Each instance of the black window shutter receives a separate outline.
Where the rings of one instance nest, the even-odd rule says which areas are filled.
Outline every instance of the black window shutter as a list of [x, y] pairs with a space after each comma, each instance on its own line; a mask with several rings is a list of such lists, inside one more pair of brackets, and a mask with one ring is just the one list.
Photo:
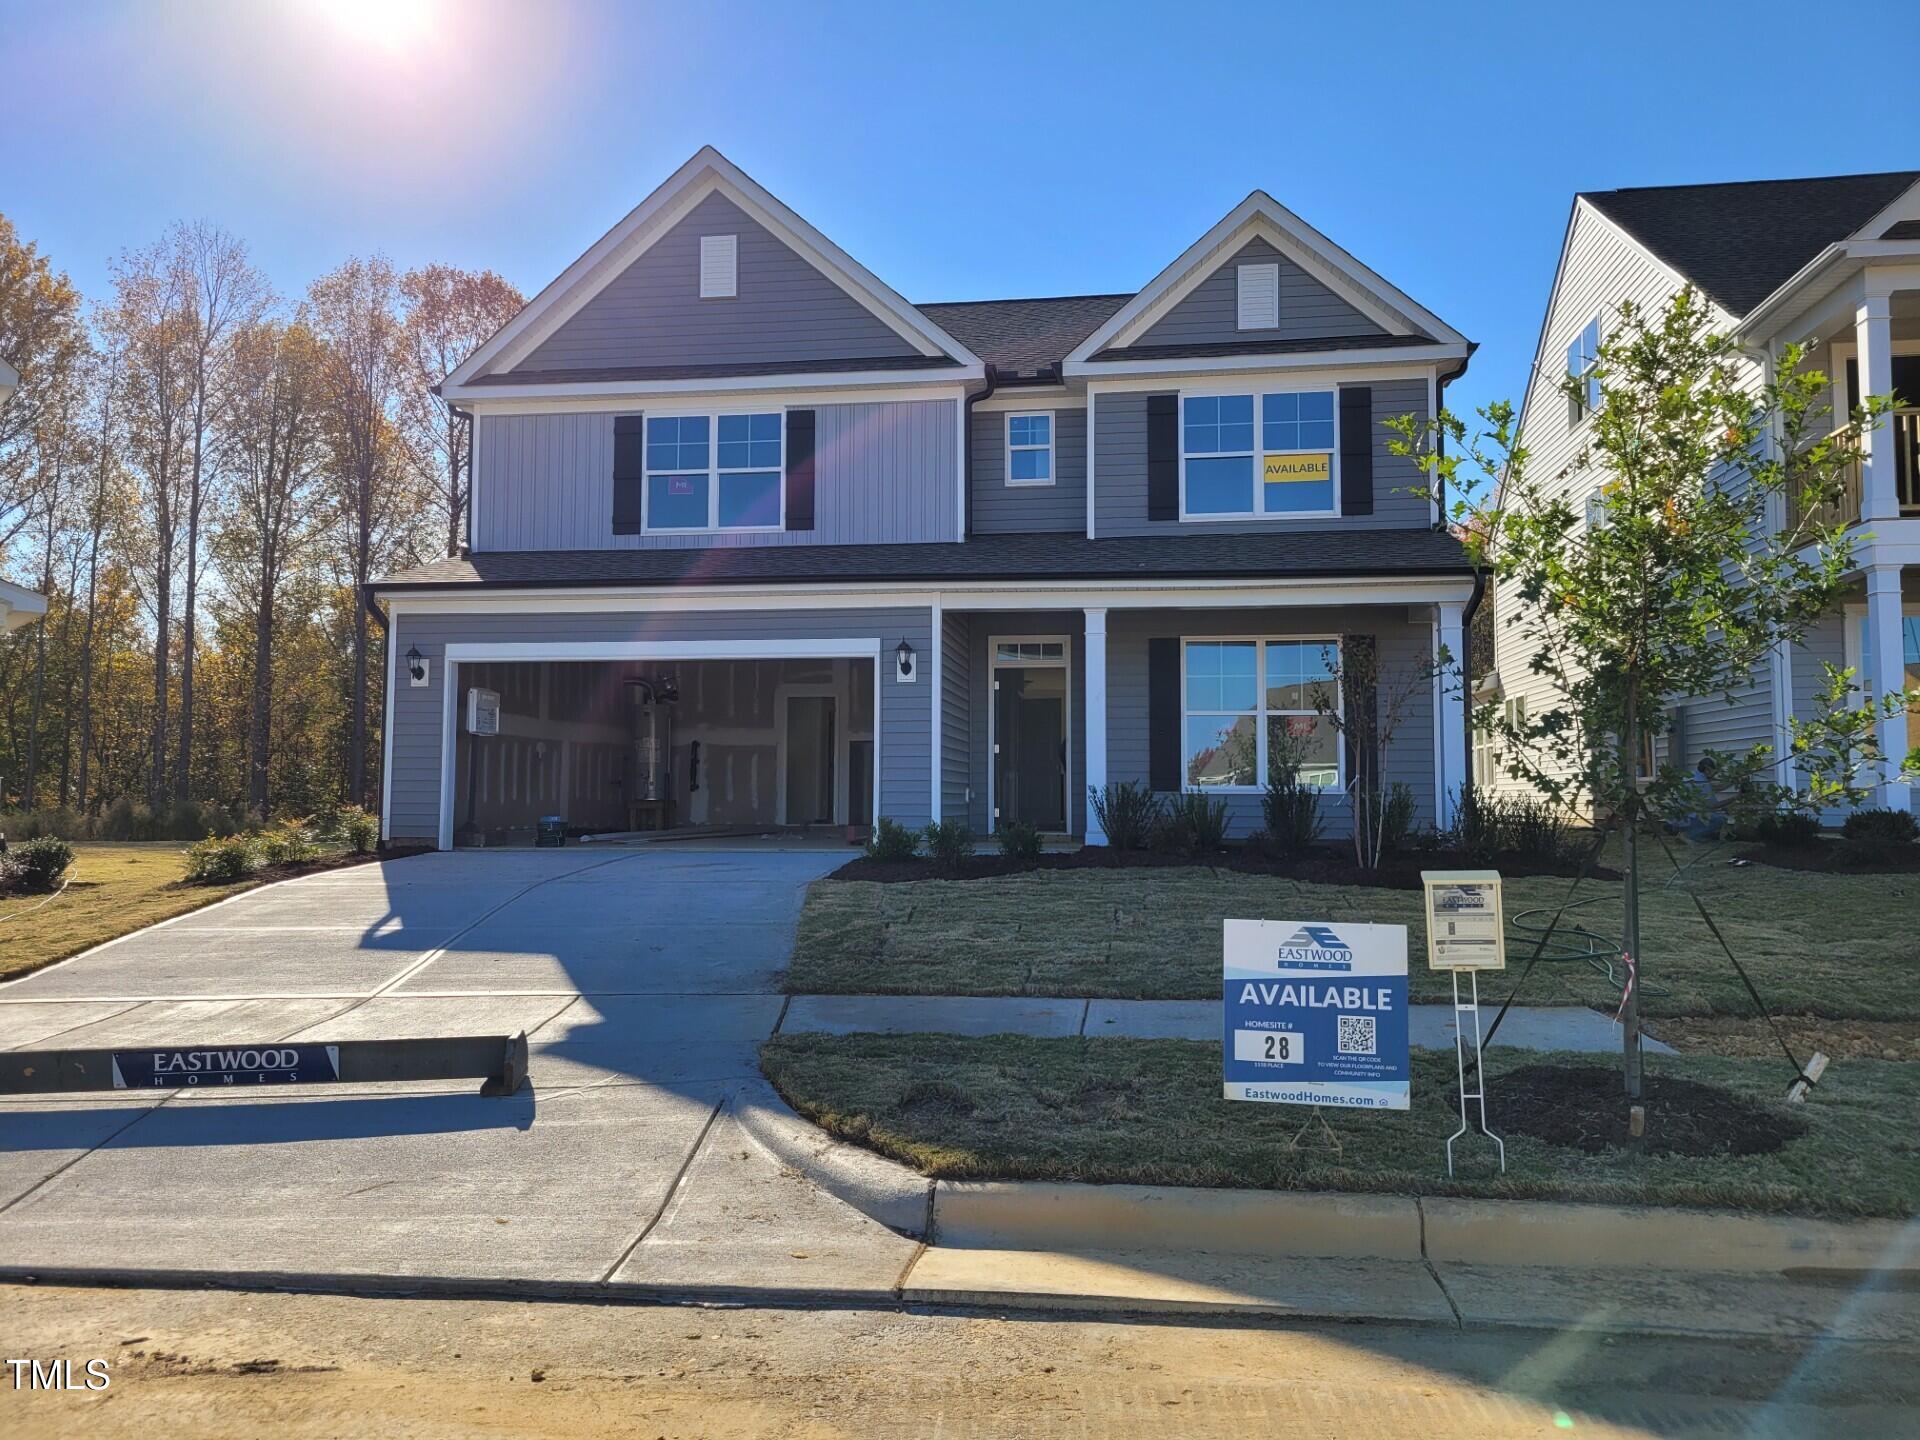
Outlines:
[[1156, 792], [1178, 792], [1181, 787], [1180, 640], [1176, 637], [1156, 637], [1148, 639], [1149, 788]]
[[1341, 459], [1341, 512], [1346, 515], [1371, 515], [1374, 510], [1373, 459], [1373, 427], [1371, 386], [1350, 386], [1339, 389], [1339, 439]]
[[1341, 667], [1343, 674], [1343, 717], [1346, 729], [1347, 779], [1369, 790], [1379, 788], [1378, 757], [1378, 734], [1377, 637], [1370, 635], [1349, 634], [1342, 638]]
[[1179, 477], [1179, 446], [1177, 396], [1172, 394], [1152, 394], [1147, 397], [1147, 441], [1148, 517], [1149, 521], [1177, 521], [1180, 513]]
[[612, 529], [614, 534], [639, 534], [642, 529], [642, 499], [644, 480], [644, 444], [643, 417], [639, 414], [615, 416], [614, 431]]
[[786, 530], [791, 531], [812, 531], [815, 527], [815, 463], [816, 411], [810, 410], [789, 410], [786, 415]]

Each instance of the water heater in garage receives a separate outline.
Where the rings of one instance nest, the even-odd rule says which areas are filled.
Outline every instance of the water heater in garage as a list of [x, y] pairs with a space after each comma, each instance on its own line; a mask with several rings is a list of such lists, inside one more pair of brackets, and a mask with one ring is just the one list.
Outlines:
[[673, 706], [678, 699], [677, 685], [671, 675], [631, 678], [626, 682], [632, 710], [633, 728], [630, 805], [632, 829], [671, 827]]

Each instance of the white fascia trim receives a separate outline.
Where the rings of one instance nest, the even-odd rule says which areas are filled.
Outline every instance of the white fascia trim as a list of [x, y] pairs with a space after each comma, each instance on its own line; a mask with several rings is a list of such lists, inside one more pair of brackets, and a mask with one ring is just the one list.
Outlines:
[[[1109, 378], [1152, 377], [1156, 380], [1258, 371], [1314, 371], [1345, 369], [1356, 372], [1355, 378], [1393, 378], [1380, 372], [1415, 365], [1429, 365], [1464, 359], [1470, 354], [1465, 342], [1398, 347], [1386, 352], [1369, 349], [1334, 349], [1290, 355], [1260, 354], [1172, 359], [1068, 363], [1067, 374], [1091, 383]], [[1427, 372], [1422, 368], [1415, 374], [1422, 379]]]
[[[548, 408], [578, 410], [594, 407], [580, 402], [598, 399], [626, 402], [664, 395], [674, 396], [768, 392], [774, 394], [802, 391], [867, 388], [889, 392], [881, 396], [866, 395], [861, 398], [904, 398], [893, 393], [936, 385], [953, 386], [984, 379], [984, 365], [893, 371], [823, 372], [639, 382], [625, 381], [567, 384], [485, 385], [443, 389], [444, 398], [492, 410], [496, 401], [539, 401]], [[942, 388], [942, 397], [953, 392]]]
[[451, 385], [463, 385], [477, 375], [513, 368], [709, 194], [719, 190], [919, 351], [928, 355], [947, 354], [967, 365], [981, 360], [709, 145], [705, 146], [548, 286], [448, 378]]
[[458, 642], [445, 645], [444, 656], [449, 662], [578, 661], [821, 658], [877, 658], [880, 653], [880, 637], [857, 638], [712, 640], [708, 641], [622, 641]]
[[1465, 345], [1466, 337], [1267, 195], [1257, 189], [1168, 266], [1133, 298], [1068, 355], [1067, 373], [1073, 373], [1072, 365], [1151, 326], [1154, 320], [1213, 272], [1216, 254], [1258, 232], [1280, 250], [1395, 334], [1420, 329], [1440, 339]]
[[1890, 225], [1904, 219], [1920, 219], [1920, 181], [1916, 181], [1857, 230], [1852, 238], [1867, 241], [1878, 240], [1882, 232]]

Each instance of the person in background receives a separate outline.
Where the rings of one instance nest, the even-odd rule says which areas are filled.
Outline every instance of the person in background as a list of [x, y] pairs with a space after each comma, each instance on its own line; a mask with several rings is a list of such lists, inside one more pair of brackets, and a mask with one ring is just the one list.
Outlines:
[[1690, 841], [1705, 842], [1721, 839], [1727, 828], [1730, 817], [1721, 806], [1721, 797], [1715, 782], [1718, 767], [1712, 756], [1703, 756], [1686, 781], [1685, 810], [1676, 828]]

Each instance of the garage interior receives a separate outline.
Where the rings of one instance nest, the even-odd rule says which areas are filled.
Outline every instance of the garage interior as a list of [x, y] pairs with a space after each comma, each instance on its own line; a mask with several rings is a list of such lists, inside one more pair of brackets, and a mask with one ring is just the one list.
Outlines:
[[[459, 700], [453, 793], [455, 846], [531, 844], [542, 816], [561, 816], [570, 834], [818, 829], [871, 826], [874, 776], [874, 664], [868, 659], [729, 659], [688, 661], [461, 663], [456, 679]], [[476, 736], [468, 732], [468, 693], [477, 688], [498, 694], [498, 734]]]

